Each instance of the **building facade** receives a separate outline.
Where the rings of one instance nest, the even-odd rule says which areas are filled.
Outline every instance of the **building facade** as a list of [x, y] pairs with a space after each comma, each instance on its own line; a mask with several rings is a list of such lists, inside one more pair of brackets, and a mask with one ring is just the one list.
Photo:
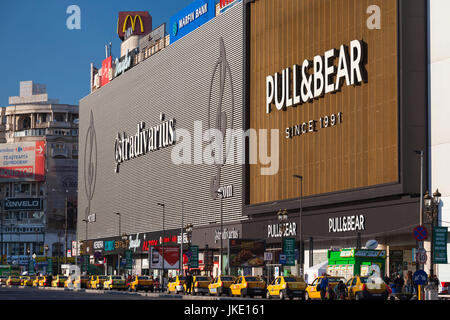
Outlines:
[[[304, 270], [326, 261], [328, 249], [363, 248], [367, 240], [377, 240], [379, 250], [386, 250], [386, 271], [388, 275], [416, 270], [415, 251], [417, 245], [412, 232], [420, 219], [420, 158], [414, 151], [428, 149], [427, 132], [427, 7], [425, 1], [410, 2], [393, 0], [379, 1], [286, 1], [256, 0], [246, 5], [247, 55], [247, 70], [246, 123], [248, 128], [274, 130], [280, 135], [271, 137], [279, 147], [279, 171], [272, 175], [260, 175], [261, 164], [247, 166], [244, 214], [250, 218], [242, 226], [245, 237], [266, 240], [266, 250], [273, 252], [271, 261], [266, 261], [266, 268], [260, 268], [252, 272], [272, 274], [274, 269], [281, 266], [282, 237], [296, 238], [296, 249], [300, 248], [300, 236], [304, 244]], [[280, 210], [289, 213], [287, 222], [280, 224], [276, 215]], [[285, 269], [295, 273], [299, 272], [299, 254], [297, 253], [296, 265]], [[280, 232], [283, 225], [287, 231]]]
[[[243, 130], [243, 77], [244, 73], [243, 6], [240, 4], [194, 28], [191, 32], [158, 52], [148, 50], [156, 45], [139, 40], [145, 46], [143, 59], [122, 73], [112, 72], [117, 76], [80, 101], [80, 145], [78, 202], [81, 207], [78, 218], [78, 240], [84, 243], [80, 253], [90, 256], [91, 263], [103, 268], [108, 273], [123, 272], [122, 257], [132, 250], [133, 266], [128, 272], [148, 273], [149, 267], [150, 247], [161, 249], [164, 243], [166, 253], [171, 251], [179, 252], [182, 230], [188, 224], [193, 224], [192, 243], [199, 246], [199, 268], [217, 274], [221, 242], [214, 240], [221, 228], [234, 231], [241, 226], [243, 197], [243, 164], [213, 164], [210, 160], [221, 154], [228, 160], [238, 156], [224, 146], [219, 149], [208, 149], [217, 133], [225, 137], [229, 130]], [[164, 268], [175, 272], [181, 267], [176, 257]], [[209, 1], [197, 1], [201, 8], [215, 11], [215, 7], [208, 7]], [[227, 236], [222, 237], [222, 252], [226, 259]], [[213, 256], [205, 266], [204, 258], [205, 248]], [[184, 232], [184, 243], [189, 240]], [[125, 61], [125, 56], [115, 61]]]
[[[78, 106], [61, 104], [55, 99], [49, 99], [46, 90], [46, 86], [23, 80], [20, 84], [20, 95], [9, 99], [9, 106], [2, 108], [5, 141], [0, 144], [2, 156], [0, 183], [0, 193], [2, 201], [2, 250], [4, 263], [17, 264], [27, 270], [32, 255], [36, 254], [33, 265], [36, 271], [42, 271], [53, 267], [58, 268], [63, 261], [64, 253], [75, 236], [78, 148]], [[45, 257], [52, 258], [52, 267]]]

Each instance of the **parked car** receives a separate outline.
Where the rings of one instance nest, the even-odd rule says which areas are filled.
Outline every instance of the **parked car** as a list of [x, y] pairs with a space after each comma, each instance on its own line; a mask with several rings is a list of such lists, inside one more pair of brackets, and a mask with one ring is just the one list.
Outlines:
[[[192, 294], [194, 295], [199, 294], [204, 295], [208, 293], [209, 293], [209, 291], [208, 287], [212, 280], [210, 277], [204, 276], [194, 276], [193, 279], [193, 285]], [[186, 285], [184, 285], [184, 289], [186, 292]]]
[[75, 287], [83, 288], [88, 289], [89, 285], [89, 276], [79, 276], [77, 277], [76, 277], [74, 282], [73, 283]]
[[167, 287], [167, 291], [169, 294], [173, 292], [173, 293], [177, 293], [176, 294], [185, 292], [185, 282], [186, 278], [187, 277], [178, 275], [178, 276], [175, 277], [172, 282], [169, 282]]
[[[319, 285], [321, 281], [324, 277], [323, 276], [319, 276], [306, 288], [305, 299], [308, 300], [321, 299]], [[330, 289], [334, 290], [335, 286], [337, 286], [339, 282], [339, 281], [343, 281], [345, 284], [345, 278], [341, 277], [333, 276], [332, 277], [328, 277], [329, 289]], [[326, 297], [328, 298], [328, 289]]]
[[103, 285], [104, 289], [113, 290], [113, 289], [122, 290], [126, 290], [127, 286], [125, 280], [122, 276], [113, 276], [111, 275], [106, 277], [109, 277], [104, 281]]
[[67, 276], [57, 275], [52, 281], [51, 286], [54, 287], [63, 287], [65, 286], [65, 282], [68, 278]]
[[232, 283], [236, 280], [235, 277], [231, 276], [223, 275], [221, 275], [217, 277], [208, 285], [209, 293], [211, 295], [216, 295], [220, 296], [223, 294], [229, 294], [229, 288]]
[[108, 276], [100, 275], [93, 275], [95, 276], [91, 276], [90, 281], [89, 287], [93, 289], [103, 289], [104, 282], [108, 279]]
[[286, 298], [293, 299], [294, 297], [298, 297], [305, 300], [305, 294], [307, 286], [306, 282], [301, 278], [291, 276], [285, 277], [287, 276], [280, 276], [273, 280], [273, 281], [267, 288], [266, 294], [266, 298], [269, 299], [276, 296], [280, 298], [280, 300], [284, 300]]
[[266, 289], [266, 284], [261, 278], [254, 276], [241, 276], [236, 279], [234, 284], [230, 285], [230, 296], [234, 296], [236, 295], [242, 297], [251, 296], [249, 297], [259, 296], [264, 297]]
[[346, 285], [348, 292], [348, 299], [352, 300], [373, 299], [380, 299], [387, 300], [389, 296], [389, 292], [385, 283], [380, 277], [369, 277], [355, 276], [347, 281]]
[[6, 285], [6, 281], [8, 280], [8, 276], [4, 275], [0, 276], [0, 285]]
[[44, 276], [40, 279], [39, 280], [39, 287], [49, 287], [51, 286], [51, 282], [53, 278], [52, 276]]
[[39, 287], [39, 283], [43, 278], [43, 276], [37, 276], [33, 279], [32, 286], [35, 287]]
[[33, 282], [33, 278], [30, 276], [25, 276], [21, 277], [21, 285], [24, 286], [32, 286]]
[[154, 281], [148, 276], [134, 276], [129, 283], [129, 291], [133, 291], [144, 290], [147, 292], [149, 291], [153, 292], [154, 290]]
[[19, 276], [12, 276], [8, 277], [8, 278], [6, 282], [6, 285], [12, 286], [12, 285], [16, 286], [20, 286], [21, 284], [21, 280]]

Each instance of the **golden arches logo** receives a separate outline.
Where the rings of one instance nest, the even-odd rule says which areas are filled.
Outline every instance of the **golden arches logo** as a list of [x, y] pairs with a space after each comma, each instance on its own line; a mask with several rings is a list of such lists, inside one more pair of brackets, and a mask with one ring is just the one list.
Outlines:
[[[142, 19], [140, 15], [135, 15], [134, 18], [130, 15], [127, 15], [123, 23], [123, 33], [124, 31], [125, 33], [128, 20], [128, 18], [130, 18], [132, 30], [135, 31], [136, 27], [136, 22], [137, 18], [139, 18], [141, 30], [141, 33], [144, 32], [144, 27]], [[119, 19], [118, 21], [118, 33], [119, 31]]]

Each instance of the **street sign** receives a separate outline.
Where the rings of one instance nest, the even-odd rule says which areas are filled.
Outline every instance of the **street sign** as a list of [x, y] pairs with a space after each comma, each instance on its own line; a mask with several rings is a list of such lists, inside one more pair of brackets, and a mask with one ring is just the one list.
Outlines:
[[434, 227], [433, 234], [433, 257], [433, 262], [436, 264], [447, 264], [447, 236], [448, 228], [446, 227]]
[[287, 258], [285, 254], [280, 254], [279, 257], [279, 263], [285, 265], [286, 263]]
[[132, 251], [130, 250], [126, 250], [125, 253], [125, 261], [126, 259], [125, 265], [125, 269], [127, 269], [131, 270], [133, 265], [132, 256]]
[[423, 241], [427, 239], [428, 237], [428, 233], [427, 229], [423, 226], [417, 226], [413, 231], [414, 236], [417, 241]]
[[286, 258], [285, 265], [288, 266], [295, 266], [295, 238], [284, 238], [283, 241], [283, 253], [285, 254]]
[[272, 261], [273, 256], [272, 252], [265, 252], [264, 255], [264, 260], [267, 261]]
[[416, 257], [416, 261], [420, 264], [426, 264], [427, 260], [427, 255], [426, 251], [422, 249], [423, 250], [417, 250]]
[[426, 272], [422, 270], [418, 270], [414, 273], [413, 278], [413, 280], [416, 285], [425, 285], [427, 282], [428, 277]]

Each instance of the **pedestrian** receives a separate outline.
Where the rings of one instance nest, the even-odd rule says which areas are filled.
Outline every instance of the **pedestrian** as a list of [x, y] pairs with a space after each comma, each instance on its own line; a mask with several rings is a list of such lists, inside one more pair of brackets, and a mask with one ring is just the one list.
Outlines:
[[326, 298], [326, 294], [328, 289], [329, 283], [328, 277], [326, 273], [324, 273], [323, 277], [320, 281], [319, 285], [321, 300], [325, 300]]
[[408, 294], [412, 294], [413, 292], [413, 276], [412, 271], [408, 271], [408, 272], [405, 278], [405, 292]]
[[172, 273], [169, 273], [169, 277], [168, 282], [170, 282], [168, 283], [173, 282], [173, 280]]
[[436, 275], [431, 276], [430, 274], [429, 280], [429, 284], [432, 284], [436, 286], [437, 287], [439, 287], [439, 280]]
[[395, 286], [396, 290], [396, 293], [402, 293], [404, 284], [405, 282], [403, 278], [400, 273], [398, 273], [396, 279], [394, 281]]
[[339, 285], [336, 285], [334, 290], [337, 298], [337, 300], [345, 300], [347, 295], [347, 289], [343, 281], [341, 279], [338, 284]]
[[188, 273], [187, 277], [186, 278], [185, 285], [186, 283], [186, 294], [191, 294], [193, 278], [191, 274], [192, 273]]

